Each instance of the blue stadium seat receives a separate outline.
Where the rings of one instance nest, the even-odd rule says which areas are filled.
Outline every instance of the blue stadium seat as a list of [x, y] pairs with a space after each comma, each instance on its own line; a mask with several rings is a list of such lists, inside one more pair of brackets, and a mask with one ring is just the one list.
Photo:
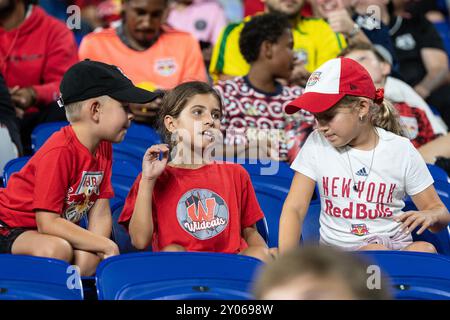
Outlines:
[[[112, 227], [112, 238], [119, 248], [120, 254], [126, 253], [137, 252], [138, 250], [132, 245], [130, 237], [128, 233], [123, 226], [118, 223], [118, 220], [122, 211], [124, 203], [124, 199], [111, 206], [112, 218], [113, 222]], [[152, 251], [151, 244], [150, 244], [146, 251]]]
[[319, 222], [321, 207], [320, 201], [316, 200], [311, 202], [306, 216], [303, 223], [302, 230], [302, 236], [301, 236], [303, 243], [308, 244], [318, 244], [320, 239], [320, 220]]
[[[450, 227], [445, 228], [437, 233], [433, 233], [427, 230], [421, 235], [417, 235], [416, 232], [418, 229], [413, 232], [413, 237], [414, 241], [425, 241], [430, 243], [434, 245], [438, 252], [445, 255], [450, 256]], [[447, 182], [443, 181], [435, 181], [435, 187], [438, 194], [445, 205], [450, 211], [450, 186]], [[409, 196], [405, 201], [405, 206], [403, 211], [413, 211], [417, 209]]]
[[39, 125], [33, 130], [31, 135], [32, 149], [34, 153], [41, 147], [52, 134], [58, 131], [63, 127], [69, 125], [69, 123], [64, 121], [60, 121], [62, 122], [54, 122], [44, 123]]
[[145, 144], [149, 147], [154, 144], [158, 144], [161, 143], [161, 138], [158, 132], [154, 129], [146, 125], [141, 124], [133, 122], [130, 127], [127, 131], [127, 134], [125, 139], [133, 138], [141, 141], [145, 141]]
[[194, 299], [198, 300], [247, 299], [252, 299], [250, 291], [255, 272], [263, 264], [259, 260], [249, 257], [237, 255], [212, 253], [136, 253], [112, 257], [101, 262], [97, 270], [97, 287], [99, 300], [147, 300], [156, 299], [189, 300]]
[[[80, 276], [73, 276], [74, 272], [69, 269], [70, 265], [64, 261], [53, 259], [18, 255], [0, 254], [0, 300], [53, 300], [57, 299], [66, 300], [83, 300], [83, 289]], [[68, 284], [72, 285], [73, 289], [69, 289]]]
[[[278, 247], [279, 220], [281, 215], [282, 209], [287, 193], [282, 190], [277, 190], [275, 186], [268, 186], [264, 184], [260, 184], [254, 181], [253, 185], [257, 199], [266, 219], [268, 227], [268, 243], [269, 247]], [[259, 228], [260, 234], [262, 231]]]
[[398, 299], [420, 299], [427, 300], [429, 299], [450, 300], [450, 257], [440, 255], [414, 252], [394, 251], [368, 251], [357, 253], [369, 258], [374, 265], [378, 265], [389, 277], [394, 287], [394, 296]]
[[30, 157], [26, 156], [25, 157], [21, 157], [11, 160], [5, 165], [3, 173], [3, 186], [6, 187], [8, 181], [13, 173], [20, 171], [23, 168], [30, 158]]

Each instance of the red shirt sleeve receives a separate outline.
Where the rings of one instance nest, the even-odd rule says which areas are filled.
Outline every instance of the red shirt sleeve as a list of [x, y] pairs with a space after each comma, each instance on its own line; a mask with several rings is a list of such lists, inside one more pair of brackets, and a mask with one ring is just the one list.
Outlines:
[[100, 187], [100, 190], [99, 199], [109, 199], [114, 197], [114, 193], [111, 181], [112, 169], [112, 147], [111, 143], [107, 142], [104, 142], [101, 147], [102, 148], [101, 152], [102, 152], [106, 162], [106, 166], [104, 170], [104, 177]]
[[242, 190], [241, 205], [242, 203], [241, 221], [241, 225], [242, 229], [253, 226], [256, 222], [264, 218], [264, 215], [261, 209], [257, 200], [255, 192], [251, 182], [249, 174], [242, 167], [241, 171]]
[[118, 220], [118, 222], [122, 225], [128, 230], [128, 226], [132, 216], [134, 209], [138, 192], [139, 190], [139, 185], [141, 178], [141, 174], [139, 174], [134, 183], [125, 201], [124, 207]]
[[48, 50], [42, 72], [42, 84], [32, 86], [36, 93], [36, 99], [38, 104], [48, 105], [57, 99], [59, 95], [59, 85], [64, 73], [67, 69], [78, 61], [77, 47], [74, 36], [71, 31], [66, 28], [64, 24], [60, 23], [53, 25], [53, 31], [50, 37], [49, 36], [47, 46]]
[[33, 211], [39, 210], [52, 212], [62, 214], [62, 211], [65, 199], [67, 195], [67, 189], [70, 184], [70, 174], [73, 170], [73, 165], [70, 153], [64, 148], [58, 148], [51, 150], [42, 156], [35, 169], [34, 182]]

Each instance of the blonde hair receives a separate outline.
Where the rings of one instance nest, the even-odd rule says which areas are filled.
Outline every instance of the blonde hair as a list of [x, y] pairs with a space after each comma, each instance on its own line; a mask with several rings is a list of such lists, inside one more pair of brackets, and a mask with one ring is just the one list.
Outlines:
[[[81, 109], [88, 99], [80, 101], [78, 101], [64, 106], [67, 119], [70, 123], [72, 123], [80, 120], [81, 118]], [[104, 96], [94, 97], [102, 104], [106, 104], [109, 99], [110, 99], [109, 96], [103, 95]]]
[[[399, 115], [397, 111], [393, 105], [387, 100], [385, 98], [381, 104], [377, 104], [372, 100], [367, 98], [371, 104], [369, 111], [369, 115], [370, 121], [373, 126], [379, 127], [395, 134], [403, 136], [403, 131], [399, 119]], [[354, 96], [346, 95], [337, 105], [349, 105], [366, 98], [362, 97]]]
[[66, 117], [69, 122], [72, 123], [80, 120], [81, 109], [85, 101], [79, 101], [77, 102], [71, 103], [67, 105], [64, 106], [65, 110]]
[[336, 276], [343, 280], [354, 295], [356, 299], [373, 300], [385, 300], [391, 298], [390, 285], [389, 280], [381, 273], [381, 287], [376, 290], [372, 290], [367, 287], [367, 280], [369, 276], [367, 272], [370, 262], [362, 257], [330, 247], [324, 246], [303, 246], [305, 247], [297, 248], [282, 255], [276, 260], [266, 265], [261, 268], [253, 288], [253, 292], [256, 299], [262, 299], [274, 288], [286, 286], [299, 277], [306, 275], [312, 275], [320, 278]]

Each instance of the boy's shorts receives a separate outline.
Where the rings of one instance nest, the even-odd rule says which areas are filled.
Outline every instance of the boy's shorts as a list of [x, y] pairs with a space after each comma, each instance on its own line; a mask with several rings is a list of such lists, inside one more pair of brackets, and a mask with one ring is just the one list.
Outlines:
[[27, 231], [28, 231], [28, 229], [22, 228], [9, 228], [5, 226], [3, 225], [4, 224], [0, 225], [0, 254], [4, 253], [7, 254], [11, 254], [12, 252], [12, 246], [15, 240], [23, 233]]

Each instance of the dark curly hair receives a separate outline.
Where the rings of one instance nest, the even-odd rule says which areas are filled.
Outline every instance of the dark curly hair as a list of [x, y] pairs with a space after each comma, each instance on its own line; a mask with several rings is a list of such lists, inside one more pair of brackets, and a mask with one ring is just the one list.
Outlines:
[[243, 56], [248, 63], [252, 63], [258, 59], [261, 46], [264, 41], [268, 41], [275, 44], [281, 36], [282, 36], [286, 29], [290, 29], [290, 24], [287, 16], [279, 13], [267, 13], [269, 14], [264, 14], [253, 17], [250, 21], [246, 23], [241, 33], [239, 41], [240, 50]]

